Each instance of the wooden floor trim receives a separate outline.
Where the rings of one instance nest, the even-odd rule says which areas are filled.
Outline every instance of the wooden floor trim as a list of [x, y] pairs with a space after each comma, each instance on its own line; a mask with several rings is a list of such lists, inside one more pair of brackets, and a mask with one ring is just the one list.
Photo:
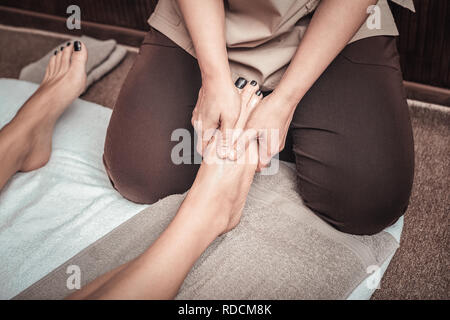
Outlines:
[[63, 33], [67, 35], [78, 36], [85, 35], [99, 39], [104, 40], [113, 38], [119, 43], [130, 46], [139, 47], [146, 33], [147, 32], [132, 29], [108, 25], [86, 21], [82, 21], [80, 30], [68, 30], [66, 26], [66, 18], [14, 8], [0, 6], [0, 20], [2, 24], [11, 26], [45, 30], [59, 33]]

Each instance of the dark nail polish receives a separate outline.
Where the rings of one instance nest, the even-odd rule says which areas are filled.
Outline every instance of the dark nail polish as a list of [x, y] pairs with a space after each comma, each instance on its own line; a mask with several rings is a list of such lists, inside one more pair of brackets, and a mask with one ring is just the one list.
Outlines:
[[54, 52], [54, 55], [57, 55], [58, 53], [58, 51], [56, 49]]
[[64, 49], [63, 45], [61, 48], [60, 46], [60, 50], [63, 51]]
[[74, 44], [74, 50], [76, 51], [80, 51], [82, 50], [82, 46], [80, 41], [75, 41]]
[[70, 46], [71, 44], [71, 42], [69, 42], [68, 41], [67, 46]]
[[256, 86], [257, 85], [257, 81], [253, 80], [253, 82], [252, 80], [250, 84], [253, 86]]
[[262, 95], [262, 91], [260, 90], [259, 89], [256, 93], [257, 96], [261, 96]]
[[235, 86], [240, 89], [242, 89], [247, 85], [248, 81], [245, 79], [241, 77], [235, 82]]

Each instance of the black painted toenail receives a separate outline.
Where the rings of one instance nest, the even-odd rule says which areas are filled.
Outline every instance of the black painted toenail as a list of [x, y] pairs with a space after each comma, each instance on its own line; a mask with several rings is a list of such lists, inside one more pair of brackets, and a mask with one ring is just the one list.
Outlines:
[[80, 41], [75, 41], [74, 44], [74, 50], [76, 51], [80, 51], [82, 50], [82, 46]]
[[261, 96], [262, 95], [262, 91], [260, 90], [259, 89], [256, 93], [257, 96]]
[[63, 51], [64, 49], [63, 45], [61, 48], [60, 46], [60, 50]]
[[71, 42], [69, 42], [68, 41], [67, 46], [70, 46], [71, 44]]
[[252, 80], [250, 84], [253, 86], [256, 86], [257, 85], [257, 81], [253, 80], [253, 82]]
[[247, 80], [241, 77], [240, 78], [239, 77], [235, 83], [235, 86], [240, 89], [243, 89], [247, 84], [248, 83]]
[[54, 55], [57, 55], [58, 53], [58, 51], [56, 49], [54, 52]]

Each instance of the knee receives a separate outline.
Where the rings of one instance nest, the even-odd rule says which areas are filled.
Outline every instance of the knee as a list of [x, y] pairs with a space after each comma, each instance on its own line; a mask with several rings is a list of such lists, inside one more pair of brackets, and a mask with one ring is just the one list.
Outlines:
[[380, 232], [397, 221], [397, 219], [405, 213], [409, 202], [412, 184], [412, 174], [399, 169], [391, 174], [382, 174], [378, 171], [373, 170], [361, 172], [354, 171], [344, 177], [341, 173], [339, 179], [330, 178], [325, 182], [316, 184], [313, 188], [306, 188], [307, 192], [303, 194], [305, 204], [324, 220], [340, 231], [357, 235], [372, 235]]
[[130, 172], [124, 171], [117, 167], [118, 163], [113, 163], [106, 157], [105, 153], [103, 157], [104, 166], [110, 181], [115, 190], [119, 192], [124, 198], [135, 203], [140, 204], [148, 204], [148, 205], [156, 203], [160, 198], [154, 194], [146, 183], [141, 183], [132, 177], [135, 175], [130, 175]]
[[341, 212], [341, 215], [332, 223], [335, 228], [342, 232], [357, 235], [372, 235], [377, 234], [396, 222], [404, 213], [406, 211], [408, 204], [408, 200], [401, 199], [395, 199], [389, 195], [386, 195], [382, 198], [370, 198], [371, 194], [368, 194], [362, 198], [364, 202], [356, 201], [349, 199], [343, 200], [336, 208], [336, 212]]
[[148, 161], [134, 161], [126, 157], [120, 157], [116, 158], [107, 156], [109, 153], [105, 152], [103, 159], [105, 168], [112, 185], [123, 197], [135, 203], [151, 205], [168, 196], [175, 194], [181, 194], [187, 191], [191, 186], [197, 172], [193, 165], [184, 165], [176, 166], [167, 161], [155, 163], [148, 159]]
[[398, 218], [404, 214], [408, 206], [412, 185], [412, 176], [409, 180], [409, 174], [399, 167], [398, 172], [386, 175], [369, 173], [362, 176], [354, 175], [348, 182], [343, 184], [343, 188], [337, 193], [337, 211], [341, 213], [342, 218], [339, 222], [338, 229], [344, 232], [359, 235], [372, 235], [380, 232], [397, 221]]

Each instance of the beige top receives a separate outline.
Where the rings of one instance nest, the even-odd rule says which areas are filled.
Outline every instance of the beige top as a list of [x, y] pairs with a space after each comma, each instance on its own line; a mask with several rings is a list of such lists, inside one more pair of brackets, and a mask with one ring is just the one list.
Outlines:
[[[225, 24], [228, 55], [233, 79], [240, 77], [257, 80], [263, 90], [272, 90], [279, 82], [283, 74], [294, 55], [310, 21], [310, 14], [319, 4], [321, 0], [228, 0], [229, 6], [226, 11]], [[195, 56], [195, 50], [176, 0], [160, 0], [154, 12], [149, 19], [149, 24], [169, 38], [192, 55]], [[380, 25], [364, 23], [350, 42], [377, 35], [398, 35], [398, 31], [390, 9], [386, 0], [379, 0], [378, 4]], [[412, 0], [391, 0], [394, 2], [415, 12], [414, 5]]]

